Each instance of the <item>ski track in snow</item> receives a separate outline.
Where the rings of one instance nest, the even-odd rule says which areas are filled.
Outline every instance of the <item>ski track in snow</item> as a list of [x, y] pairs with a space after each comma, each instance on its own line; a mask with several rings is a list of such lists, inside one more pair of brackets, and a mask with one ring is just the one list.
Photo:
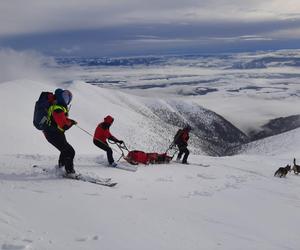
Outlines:
[[[65, 204], [64, 200], [67, 194], [85, 203], [99, 204], [96, 201], [109, 201], [105, 207], [125, 207], [131, 210], [135, 206], [148, 214], [145, 207], [150, 207], [156, 211], [158, 217], [168, 224], [177, 223], [172, 221], [172, 215], [163, 214], [154, 208], [152, 204], [159, 204], [162, 210], [169, 209], [168, 203], [189, 204], [203, 209], [200, 219], [196, 219], [198, 226], [205, 229], [204, 235], [217, 229], [221, 235], [215, 239], [215, 243], [207, 243], [206, 246], [221, 247], [227, 246], [233, 240], [237, 241], [236, 246], [249, 245], [249, 249], [260, 249], [266, 246], [272, 249], [297, 249], [289, 246], [286, 241], [269, 242], [250, 229], [245, 229], [243, 224], [228, 221], [225, 217], [218, 215], [214, 217], [214, 212], [221, 213], [212, 206], [208, 209], [213, 211], [206, 213], [206, 205], [223, 197], [229, 197], [241, 194], [253, 196], [253, 193], [262, 194], [272, 200], [279, 200], [292, 211], [300, 209], [300, 196], [291, 190], [296, 188], [300, 191], [300, 177], [291, 173], [285, 178], [275, 178], [273, 174], [279, 164], [274, 164], [273, 159], [261, 158], [257, 156], [214, 157], [200, 156], [191, 156], [191, 162], [197, 162], [197, 165], [186, 165], [175, 163], [155, 165], [140, 165], [137, 172], [131, 172], [105, 167], [105, 157], [99, 156], [79, 156], [76, 160], [75, 169], [80, 172], [101, 177], [110, 177], [119, 183], [115, 188], [98, 187], [92, 184], [63, 180], [57, 177], [55, 166], [58, 156], [26, 155], [7, 155], [0, 158], [0, 185], [5, 188], [0, 189], [0, 197], [6, 206], [0, 208], [0, 232], [7, 232], [0, 236], [2, 244], [0, 249], [59, 249], [64, 243], [55, 232], [46, 230], [47, 226], [40, 227], [38, 223], [28, 221], [19, 208], [27, 210], [36, 204], [27, 206], [25, 203], [42, 200], [53, 200], [59, 208], [59, 203]], [[100, 242], [109, 242], [107, 232], [97, 229], [97, 223], [95, 223], [92, 230], [75, 231], [71, 236], [67, 233], [67, 239], [63, 249], [96, 249]], [[46, 173], [41, 169], [31, 167], [35, 164], [46, 166], [50, 170]], [[104, 218], [100, 216], [101, 229], [109, 225]], [[198, 249], [196, 241], [190, 244], [190, 249]], [[193, 223], [194, 219], [189, 219], [188, 213], [184, 223]], [[14, 197], [17, 193], [21, 194], [19, 202]], [[256, 163], [265, 160], [263, 167]], [[32, 212], [27, 212], [28, 216], [33, 219]], [[165, 206], [159, 203], [166, 199]], [[56, 212], [54, 217], [61, 218]], [[160, 236], [160, 241], [164, 242], [164, 238]], [[260, 215], [260, 220], [266, 220]], [[165, 232], [161, 235], [171, 235]], [[245, 224], [250, 226], [252, 221]], [[100, 204], [99, 211], [103, 209]], [[108, 215], [113, 220], [114, 216]], [[118, 220], [123, 220], [119, 215]], [[60, 190], [68, 190], [61, 193]]]
[[[221, 164], [219, 167], [226, 169], [225, 176], [223, 170], [219, 175], [218, 171], [214, 171], [216, 167], [211, 167], [207, 168], [198, 166], [197, 165], [193, 166], [192, 164], [187, 166], [178, 164], [172, 165], [172, 163], [168, 165], [158, 165], [140, 166], [139, 171], [143, 170], [147, 171], [151, 169], [157, 171], [158, 176], [151, 180], [153, 183], [167, 185], [178, 182], [183, 182], [185, 178], [189, 182], [199, 184], [199, 190], [194, 190], [190, 191], [188, 197], [197, 196], [212, 194], [219, 191], [225, 190], [228, 188], [240, 188], [241, 184], [246, 182], [259, 180], [273, 177], [271, 172], [268, 176], [257, 171], [231, 165]], [[45, 157], [37, 156], [36, 158], [32, 155], [17, 155], [13, 157], [17, 160], [21, 158], [23, 162], [28, 162], [27, 167], [22, 167], [21, 171], [16, 172], [0, 173], [0, 182], [12, 182], [17, 183], [20, 185], [13, 184], [14, 189], [28, 189], [23, 183], [30, 182], [40, 183], [44, 181], [59, 181], [55, 172], [53, 163], [53, 170], [46, 173], [39, 169], [32, 169], [32, 162], [45, 162], [47, 159], [47, 163], [41, 163], [51, 168], [51, 163], [48, 163], [49, 159], [53, 161], [56, 157]], [[91, 164], [95, 158], [86, 158], [82, 157], [82, 159], [87, 160], [87, 164], [79, 163], [76, 169], [83, 173], [93, 174], [93, 169], [100, 170], [106, 170], [108, 168], [95, 162]], [[167, 171], [166, 175], [161, 175], [160, 173], [163, 168], [165, 170], [173, 168], [181, 168], [182, 169], [187, 168], [181, 179], [177, 180]], [[32, 192], [43, 194], [47, 192], [35, 188], [29, 189]], [[137, 178], [136, 181], [145, 183], [146, 179], [144, 178]], [[185, 173], [191, 169], [193, 169], [194, 175]], [[133, 195], [123, 195], [123, 197], [128, 197], [133, 198]], [[96, 193], [87, 194], [90, 195], [100, 195]], [[222, 182], [218, 181], [217, 186], [215, 180], [222, 180]], [[115, 170], [119, 172], [123, 170]], [[149, 178], [147, 178], [147, 182], [149, 182]], [[213, 186], [209, 184], [213, 182]], [[205, 186], [200, 184], [205, 183]], [[203, 187], [206, 190], [202, 190]]]
[[[0, 190], [0, 194], [6, 205], [0, 208], [0, 232], [6, 232], [0, 237], [2, 244], [0, 249], [60, 249], [62, 242], [60, 238], [56, 239], [55, 233], [44, 230], [36, 231], [36, 225], [29, 223], [23, 217], [14, 204], [21, 204], [8, 195], [22, 192], [24, 197], [34, 197], [34, 199], [53, 199], [57, 202], [63, 201], [65, 194], [60, 193], [59, 189], [73, 189], [83, 202], [87, 202], [100, 199], [105, 200], [112, 195], [111, 200], [114, 204], [128, 204], [132, 203], [139, 207], [155, 203], [164, 197], [168, 200], [176, 199], [178, 203], [183, 203], [200, 204], [209, 203], [213, 197], [225, 196], [239, 189], [243, 193], [250, 188], [262, 191], [275, 199], [279, 198], [284, 202], [297, 209], [300, 209], [300, 196], [294, 193], [289, 193], [289, 189], [296, 187], [300, 188], [299, 176], [291, 174], [282, 179], [273, 177], [274, 165], [268, 162], [264, 169], [251, 167], [258, 161], [253, 157], [234, 157], [230, 158], [193, 157], [194, 163], [196, 158], [210, 167], [202, 167], [198, 165], [167, 164], [157, 165], [139, 166], [138, 171], [134, 173], [105, 167], [99, 164], [99, 157], [79, 156], [78, 165], [74, 167], [79, 171], [103, 177], [111, 177], [119, 183], [113, 191], [104, 187], [99, 187], [92, 184], [61, 180], [55, 174], [55, 170], [46, 173], [39, 169], [32, 168], [33, 163], [43, 164], [50, 167], [56, 162], [56, 157], [24, 155], [11, 155], [2, 158], [0, 164], [1, 168], [0, 183], [5, 189]], [[215, 243], [215, 247], [225, 246], [233, 239], [238, 240], [238, 245], [247, 243], [251, 246], [271, 246], [275, 249], [296, 249], [284, 243], [266, 243], [261, 238], [252, 232], [246, 236], [244, 227], [237, 223], [231, 223], [221, 217], [214, 218], [207, 214], [202, 216], [201, 223], [209, 231], [215, 227], [224, 232]], [[67, 243], [62, 249], [87, 249], [96, 249], [99, 242], [107, 242], [107, 235], [96, 230], [89, 230], [89, 235], [84, 232], [75, 233], [72, 237], [68, 236]], [[275, 185], [282, 186], [282, 191], [271, 189]], [[11, 207], [15, 208], [11, 211], [7, 210]], [[193, 243], [191, 249], [196, 249]], [[10, 162], [6, 161], [9, 157]]]

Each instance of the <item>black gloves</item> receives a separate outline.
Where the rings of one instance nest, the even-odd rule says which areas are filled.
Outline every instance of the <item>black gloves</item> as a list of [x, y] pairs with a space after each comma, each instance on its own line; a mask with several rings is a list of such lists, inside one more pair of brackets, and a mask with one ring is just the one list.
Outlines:
[[69, 119], [71, 123], [71, 126], [78, 124], [77, 123], [75, 120]]
[[118, 140], [117, 143], [123, 144], [125, 142], [122, 140]]

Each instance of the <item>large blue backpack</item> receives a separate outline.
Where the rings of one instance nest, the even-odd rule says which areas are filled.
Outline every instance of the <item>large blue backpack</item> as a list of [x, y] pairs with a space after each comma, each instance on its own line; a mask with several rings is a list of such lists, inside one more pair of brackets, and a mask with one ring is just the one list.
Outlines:
[[36, 101], [34, 110], [33, 121], [33, 125], [39, 130], [44, 130], [48, 125], [47, 126], [48, 114], [48, 110], [51, 105], [52, 105], [52, 101], [54, 100], [54, 96], [53, 93], [49, 92], [42, 92], [40, 95], [39, 99]]

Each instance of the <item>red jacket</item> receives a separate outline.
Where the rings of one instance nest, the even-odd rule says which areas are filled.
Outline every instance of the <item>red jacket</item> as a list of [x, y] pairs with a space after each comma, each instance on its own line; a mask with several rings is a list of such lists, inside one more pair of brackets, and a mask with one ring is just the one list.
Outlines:
[[52, 105], [49, 109], [51, 122], [51, 127], [53, 127], [63, 132], [71, 127], [74, 123], [74, 121], [73, 120], [68, 118], [68, 110], [64, 107], [60, 105]]
[[110, 133], [109, 128], [109, 124], [102, 122], [97, 127], [94, 134], [94, 140], [98, 140], [102, 141], [102, 142], [107, 144], [107, 141], [105, 140], [109, 139], [115, 141], [119, 141]]
[[174, 140], [176, 145], [183, 146], [187, 146], [187, 143], [189, 139], [189, 131], [185, 129], [179, 129], [176, 134], [175, 136], [175, 140]]
[[183, 130], [181, 137], [182, 141], [186, 143], [188, 142], [189, 138], [189, 132], [187, 130]]
[[71, 120], [68, 118], [67, 117], [65, 113], [64, 112], [60, 112], [54, 111], [52, 114], [54, 120], [58, 127], [64, 130], [68, 129], [69, 128], [73, 125]]

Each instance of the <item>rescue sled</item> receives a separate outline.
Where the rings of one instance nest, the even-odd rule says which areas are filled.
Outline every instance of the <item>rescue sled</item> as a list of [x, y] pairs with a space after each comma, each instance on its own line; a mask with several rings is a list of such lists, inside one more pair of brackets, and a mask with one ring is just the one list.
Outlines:
[[[129, 150], [125, 144], [126, 143], [120, 144], [116, 143], [116, 144], [120, 150], [121, 150], [122, 154], [119, 160], [123, 158], [129, 163], [134, 165], [143, 164], [147, 165], [150, 164], [163, 164], [168, 163], [172, 160], [173, 156], [168, 156], [167, 152], [163, 153], [158, 153], [154, 152], [148, 153], [138, 150], [134, 150], [130, 151]], [[125, 155], [124, 151], [126, 151], [128, 155]]]
[[156, 152], [148, 153], [142, 151], [134, 150], [128, 152], [127, 156], [124, 157], [125, 160], [131, 164], [135, 165], [139, 164], [139, 163], [148, 165], [149, 164], [160, 164], [169, 163], [172, 159], [172, 157], [168, 155], [166, 154], [168, 153], [154, 153]]

